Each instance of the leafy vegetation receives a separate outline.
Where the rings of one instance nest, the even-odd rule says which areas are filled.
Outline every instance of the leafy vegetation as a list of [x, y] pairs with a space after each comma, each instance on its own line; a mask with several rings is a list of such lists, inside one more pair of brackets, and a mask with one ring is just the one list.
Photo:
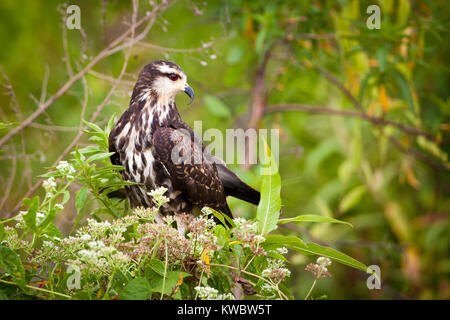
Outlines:
[[[327, 257], [364, 271], [368, 268], [350, 257], [335, 250], [312, 243], [306, 243], [298, 237], [268, 234], [277, 227], [280, 208], [280, 178], [270, 151], [266, 152], [266, 166], [273, 169], [266, 171], [262, 181], [262, 194], [255, 221], [238, 218], [232, 219], [205, 206], [200, 217], [182, 216], [186, 230], [177, 230], [174, 224], [181, 221], [169, 216], [165, 217], [163, 224], [156, 223], [155, 218], [159, 210], [169, 199], [163, 195], [167, 190], [162, 187], [151, 192], [155, 206], [151, 208], [137, 208], [131, 211], [126, 208], [127, 201], [111, 199], [106, 194], [131, 183], [122, 182], [117, 173], [124, 168], [110, 164], [107, 143], [114, 117], [110, 119], [105, 130], [92, 123], [85, 123], [91, 130], [86, 132], [96, 144], [81, 149], [75, 148], [72, 161], [62, 161], [50, 172], [42, 176], [45, 180], [43, 186], [46, 192], [42, 202], [37, 195], [32, 199], [25, 199], [24, 204], [29, 207], [13, 218], [0, 221], [0, 265], [4, 271], [0, 278], [0, 290], [3, 298], [88, 299], [111, 299], [140, 300], [152, 298], [167, 299], [234, 299], [233, 286], [240, 282], [243, 293], [261, 298], [289, 299], [293, 297], [285, 283], [291, 272], [285, 267], [287, 248], [304, 253]], [[82, 185], [75, 195], [75, 202], [78, 215], [68, 236], [64, 237], [53, 223], [56, 215], [70, 199], [69, 186], [74, 183]], [[91, 202], [95, 202], [95, 210], [88, 212], [89, 217], [82, 227], [78, 226]], [[332, 222], [343, 223], [338, 220], [309, 215], [309, 221]], [[305, 219], [300, 216], [290, 220], [299, 222]], [[10, 226], [3, 226], [12, 221], [16, 222]], [[222, 222], [217, 225], [213, 217]], [[102, 185], [112, 187], [105, 190]], [[105, 221], [100, 217], [109, 216]], [[228, 227], [226, 219], [232, 227]]]
[[[223, 1], [100, 1], [77, 1], [81, 11], [81, 30], [66, 29], [67, 6], [58, 1], [35, 1], [24, 4], [9, 0], [0, 2], [1, 77], [0, 114], [0, 263], [1, 275], [0, 298], [169, 298], [191, 297], [210, 298], [230, 293], [232, 267], [242, 268], [255, 275], [239, 274], [250, 282], [261, 298], [301, 298], [378, 299], [398, 298], [449, 299], [449, 161], [449, 56], [450, 5], [448, 1], [369, 0]], [[177, 97], [177, 105], [184, 120], [193, 127], [196, 120], [203, 120], [201, 129], [264, 128], [279, 130], [278, 175], [261, 175], [261, 166], [230, 165], [234, 171], [253, 187], [263, 190], [263, 201], [258, 209], [237, 199], [229, 199], [230, 208], [239, 222], [257, 226], [254, 235], [266, 238], [259, 246], [269, 255], [253, 257], [251, 248], [238, 243], [238, 224], [230, 229], [207, 225], [208, 233], [222, 241], [215, 252], [192, 251], [197, 277], [183, 268], [180, 260], [173, 264], [166, 263], [165, 247], [151, 242], [155, 255], [152, 259], [116, 265], [112, 255], [127, 252], [118, 244], [142, 240], [138, 230], [150, 222], [143, 217], [134, 222], [126, 220], [135, 215], [125, 202], [108, 198], [107, 194], [123, 186], [119, 167], [110, 166], [105, 137], [112, 114], [120, 114], [129, 103], [131, 89], [142, 66], [155, 59], [170, 59], [184, 68], [197, 99], [187, 108], [186, 97]], [[82, 237], [81, 232], [107, 220], [110, 225], [130, 223], [122, 234], [125, 240], [112, 239], [114, 234], [105, 223], [105, 233], [96, 235], [95, 241], [112, 240], [116, 251], [105, 257], [115, 274], [84, 274], [79, 291], [67, 291], [67, 279], [74, 274], [66, 262], [80, 258], [77, 252], [62, 251], [66, 256], [48, 261], [51, 243]], [[381, 289], [368, 290], [365, 266], [358, 261], [381, 268]], [[269, 279], [264, 269], [287, 268], [291, 273], [276, 286], [253, 275]], [[368, 5], [380, 6], [380, 29], [367, 29]], [[325, 260], [316, 261], [317, 255], [334, 260], [331, 266]], [[43, 253], [45, 264], [35, 262], [39, 252]], [[80, 250], [91, 250], [86, 241]], [[173, 223], [164, 236], [172, 235]], [[194, 290], [197, 285], [209, 289]], [[267, 141], [274, 151], [273, 141]]]

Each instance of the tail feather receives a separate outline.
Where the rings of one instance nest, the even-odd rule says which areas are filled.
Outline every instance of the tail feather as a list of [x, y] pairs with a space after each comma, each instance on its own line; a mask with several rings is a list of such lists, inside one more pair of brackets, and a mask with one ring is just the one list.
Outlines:
[[260, 192], [254, 189], [241, 180], [238, 176], [224, 165], [219, 163], [216, 163], [220, 179], [221, 179], [226, 195], [235, 197], [253, 204], [258, 206], [260, 199]]

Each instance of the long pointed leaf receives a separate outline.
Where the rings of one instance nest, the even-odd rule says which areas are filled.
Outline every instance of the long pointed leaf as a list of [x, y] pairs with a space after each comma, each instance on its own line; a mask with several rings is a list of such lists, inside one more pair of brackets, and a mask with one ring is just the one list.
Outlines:
[[276, 228], [280, 212], [281, 206], [280, 189], [281, 191], [281, 180], [276, 163], [265, 141], [264, 140], [265, 152], [265, 165], [263, 169], [263, 175], [261, 189], [261, 198], [257, 210], [256, 219], [259, 233], [263, 235], [268, 233]]

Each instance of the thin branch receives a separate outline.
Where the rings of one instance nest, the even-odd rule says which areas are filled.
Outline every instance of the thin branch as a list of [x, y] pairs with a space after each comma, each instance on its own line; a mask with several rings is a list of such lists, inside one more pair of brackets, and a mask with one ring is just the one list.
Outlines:
[[[102, 73], [94, 71], [95, 70], [90, 70], [88, 73], [99, 78], [100, 79], [110, 82], [112, 82], [116, 81], [116, 78], [112, 77], [113, 76], [106, 75]], [[118, 83], [128, 86], [133, 87], [135, 83], [135, 81], [123, 80], [123, 79]]]
[[327, 70], [317, 65], [313, 65], [321, 74], [339, 89], [342, 91], [342, 92], [352, 103], [360, 112], [364, 112], [364, 109], [360, 102], [356, 99], [352, 93], [345, 87], [343, 83]]
[[[419, 129], [413, 127], [409, 127], [399, 123], [383, 118], [371, 116], [361, 112], [346, 110], [339, 110], [331, 108], [319, 106], [314, 106], [298, 104], [280, 104], [269, 106], [265, 111], [266, 114], [275, 112], [286, 111], [298, 111], [316, 114], [327, 114], [358, 118], [371, 122], [379, 128], [388, 125], [393, 126], [408, 134], [422, 136], [426, 137], [430, 139], [429, 134], [424, 132]], [[435, 161], [433, 158], [417, 150], [404, 148], [399, 141], [392, 137], [388, 137], [389, 141], [398, 149], [403, 152], [411, 155], [428, 164], [436, 169], [443, 170], [450, 170], [447, 166]]]
[[205, 49], [210, 48], [213, 44], [215, 42], [209, 42], [204, 44], [200, 47], [196, 48], [189, 48], [185, 49], [173, 48], [164, 47], [156, 45], [149, 43], [138, 41], [136, 44], [143, 47], [150, 48], [156, 50], [165, 52], [186, 53], [191, 53], [204, 51]]
[[0, 202], [0, 210], [2, 209], [8, 198], [10, 194], [13, 183], [16, 176], [17, 164], [17, 157], [15, 149], [13, 146], [12, 151], [13, 156], [11, 160], [12, 162], [11, 174], [6, 185], [6, 187], [4, 191], [3, 196]]
[[72, 77], [52, 96], [33, 113], [18, 126], [6, 134], [0, 141], [0, 148], [14, 136], [22, 131], [27, 127], [39, 116], [59, 98], [62, 96], [79, 80], [94, 66], [101, 60], [115, 52], [112, 49], [127, 38], [132, 32], [146, 21], [149, 20], [155, 20], [155, 14], [162, 8], [162, 4], [154, 9], [151, 13], [135, 23], [120, 36], [113, 41], [94, 58], [89, 62], [87, 66]]
[[[134, 37], [135, 27], [137, 27], [137, 23], [135, 21], [137, 14], [137, 9], [134, 8], [132, 19], [133, 21], [130, 32], [131, 34], [131, 38], [128, 42], [128, 49], [125, 56], [123, 65], [121, 71], [119, 75], [115, 80], [110, 89], [108, 93], [102, 102], [97, 108], [91, 117], [90, 116], [89, 122], [94, 122], [100, 114], [103, 108], [108, 102], [117, 86], [120, 83], [121, 79], [125, 73], [134, 43]], [[83, 126], [79, 131], [75, 138], [72, 141], [53, 164], [52, 166], [57, 165], [76, 145], [84, 134], [83, 130], [87, 130], [87, 126]], [[24, 197], [25, 198], [30, 197], [40, 186], [43, 180], [40, 180], [28, 190]], [[10, 214], [10, 216], [14, 215], [15, 213], [19, 211], [22, 205], [22, 201], [17, 203]], [[155, 15], [157, 11], [161, 7], [156, 7], [149, 16]]]
[[326, 114], [341, 115], [341, 116], [358, 118], [369, 121], [374, 124], [383, 126], [390, 125], [397, 128], [405, 133], [413, 135], [422, 136], [430, 140], [435, 141], [435, 139], [432, 135], [417, 128], [404, 125], [400, 123], [387, 119], [380, 117], [371, 116], [365, 113], [347, 110], [341, 110], [320, 106], [314, 106], [299, 104], [276, 104], [268, 107], [265, 111], [267, 113], [283, 111], [301, 111], [309, 113]]

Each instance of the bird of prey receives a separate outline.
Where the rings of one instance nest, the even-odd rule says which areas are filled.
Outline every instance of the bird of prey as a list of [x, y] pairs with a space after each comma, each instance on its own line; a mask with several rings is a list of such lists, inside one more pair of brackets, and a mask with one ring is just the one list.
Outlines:
[[226, 166], [222, 160], [208, 153], [202, 141], [182, 119], [175, 104], [175, 96], [184, 91], [193, 100], [195, 91], [188, 85], [185, 72], [174, 62], [159, 60], [146, 65], [140, 73], [134, 88], [129, 106], [114, 126], [109, 137], [109, 150], [114, 153], [111, 157], [112, 164], [124, 166], [122, 173], [124, 180], [137, 183], [126, 187], [126, 193], [132, 207], [153, 207], [152, 198], [148, 192], [159, 187], [164, 187], [168, 190], [165, 195], [169, 198], [169, 202], [160, 210], [162, 215], [181, 213], [192, 214], [195, 206], [202, 208], [206, 206], [223, 213], [232, 218], [232, 214], [226, 202], [226, 196], [232, 196], [257, 205], [260, 199], [260, 193], [246, 184]]

